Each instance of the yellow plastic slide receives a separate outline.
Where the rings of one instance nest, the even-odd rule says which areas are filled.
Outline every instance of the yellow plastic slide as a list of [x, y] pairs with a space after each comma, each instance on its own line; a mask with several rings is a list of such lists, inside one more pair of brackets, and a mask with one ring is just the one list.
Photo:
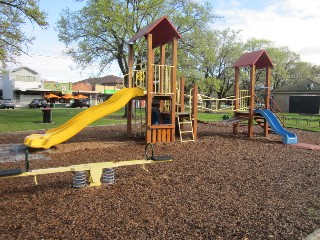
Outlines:
[[144, 95], [144, 91], [139, 88], [124, 88], [116, 93], [105, 102], [89, 108], [82, 112], [77, 115], [65, 123], [58, 127], [53, 129], [48, 130], [45, 134], [32, 134], [28, 136], [24, 139], [24, 144], [29, 147], [34, 148], [42, 148], [47, 149], [53, 146], [63, 142], [69, 139], [75, 135], [87, 126], [93, 122], [107, 115], [117, 111], [128, 103], [128, 101], [135, 97]]

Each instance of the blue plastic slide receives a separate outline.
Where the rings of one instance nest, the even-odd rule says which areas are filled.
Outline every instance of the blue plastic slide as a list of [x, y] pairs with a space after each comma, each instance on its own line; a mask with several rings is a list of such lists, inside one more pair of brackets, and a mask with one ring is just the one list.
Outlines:
[[288, 131], [282, 127], [278, 119], [270, 110], [266, 109], [256, 109], [255, 112], [261, 114], [267, 121], [273, 131], [277, 134], [281, 136], [282, 136], [283, 142], [285, 144], [294, 144], [298, 143], [296, 134], [293, 133]]

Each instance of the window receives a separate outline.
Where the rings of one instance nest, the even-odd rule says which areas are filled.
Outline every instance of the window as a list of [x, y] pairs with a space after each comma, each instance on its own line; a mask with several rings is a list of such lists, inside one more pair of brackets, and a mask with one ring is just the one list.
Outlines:
[[16, 75], [16, 76], [15, 80], [18, 81], [30, 82], [34, 82], [35, 81], [35, 77], [34, 76], [30, 76]]

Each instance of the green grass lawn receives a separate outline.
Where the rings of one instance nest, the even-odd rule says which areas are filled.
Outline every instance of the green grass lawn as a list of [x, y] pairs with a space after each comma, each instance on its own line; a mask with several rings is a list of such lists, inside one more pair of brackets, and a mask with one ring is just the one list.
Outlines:
[[[62, 108], [52, 109], [52, 123], [43, 123], [43, 114], [41, 109], [30, 109], [23, 108], [17, 109], [0, 110], [0, 133], [11, 132], [23, 131], [45, 129], [49, 129], [57, 127], [66, 122], [73, 117], [86, 109], [76, 108]], [[109, 124], [125, 123], [127, 118], [123, 118], [124, 112], [123, 108], [117, 112], [93, 122], [90, 126], [108, 125]]]
[[315, 131], [320, 132], [320, 115], [307, 115], [292, 113], [287, 113], [285, 114], [284, 125], [287, 127], [302, 129], [307, 130]]
[[[86, 109], [62, 108], [56, 108], [52, 109], [52, 117], [53, 123], [43, 123], [43, 115], [41, 109], [15, 108], [17, 109], [6, 109], [0, 110], [0, 133], [24, 131], [45, 129], [45, 130], [57, 127], [66, 122], [70, 119]], [[307, 116], [296, 114], [285, 114], [285, 127], [295, 128], [307, 130], [320, 132], [320, 128], [318, 120], [320, 120], [320, 115]], [[124, 109], [122, 109], [98, 120], [92, 123], [90, 126], [97, 126], [113, 124], [126, 123], [126, 118], [124, 118]], [[230, 119], [233, 115], [233, 112], [217, 113], [206, 113], [198, 112], [198, 120], [209, 122], [214, 122], [221, 121], [224, 115], [228, 115]], [[145, 114], [143, 110], [141, 114]]]

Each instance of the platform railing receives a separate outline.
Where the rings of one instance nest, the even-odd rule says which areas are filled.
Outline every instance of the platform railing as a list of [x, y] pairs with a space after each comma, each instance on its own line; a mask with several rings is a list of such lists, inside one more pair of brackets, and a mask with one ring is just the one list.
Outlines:
[[[167, 65], [153, 64], [154, 71], [153, 82], [153, 93], [158, 94], [172, 94], [171, 84], [172, 78], [172, 71], [174, 67], [174, 66]], [[163, 82], [162, 83], [162, 84], [159, 83]]]
[[133, 66], [133, 70], [131, 72], [124, 75], [123, 76], [123, 82], [125, 78], [131, 78], [127, 80], [130, 82], [132, 87], [138, 87], [144, 89], [145, 92], [147, 88], [146, 81], [147, 77], [147, 73], [146, 64], [142, 63], [143, 64], [136, 64]]
[[[200, 111], [212, 112], [235, 111], [247, 111], [249, 108], [249, 98], [250, 100], [249, 91], [247, 90], [239, 90], [239, 97], [238, 99], [239, 105], [238, 109], [236, 109], [235, 104], [237, 99], [233, 96], [228, 97], [224, 98], [213, 98], [202, 94], [198, 94], [198, 101], [197, 106]], [[190, 90], [190, 95], [186, 95], [189, 99], [189, 105], [191, 104], [192, 100], [192, 90]]]
[[[172, 77], [172, 71], [174, 67], [169, 65], [152, 64], [153, 68], [153, 84], [152, 93], [157, 94], [165, 95], [167, 94], [169, 95], [173, 93], [171, 85]], [[123, 76], [123, 80], [126, 77], [130, 77], [132, 78], [127, 80], [132, 83], [132, 87], [139, 87], [147, 91], [147, 72], [146, 65], [144, 64], [133, 65], [137, 70], [132, 70], [131, 74], [127, 74]]]

